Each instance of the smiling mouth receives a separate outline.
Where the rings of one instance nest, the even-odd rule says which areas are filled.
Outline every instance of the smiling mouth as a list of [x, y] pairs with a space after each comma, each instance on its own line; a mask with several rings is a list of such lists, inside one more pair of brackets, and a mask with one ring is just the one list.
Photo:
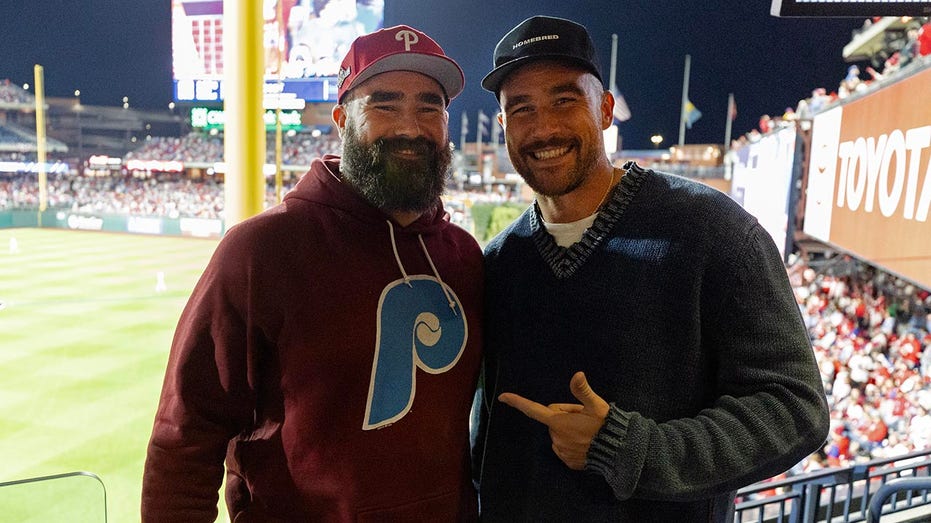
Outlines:
[[532, 152], [531, 155], [535, 160], [547, 160], [557, 158], [566, 154], [570, 151], [571, 147], [569, 146], [561, 146], [563, 147], [548, 148]]

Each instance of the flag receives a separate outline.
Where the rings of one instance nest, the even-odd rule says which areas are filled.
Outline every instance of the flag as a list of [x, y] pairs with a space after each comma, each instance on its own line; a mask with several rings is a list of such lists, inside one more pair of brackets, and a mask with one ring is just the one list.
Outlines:
[[695, 122], [701, 118], [702, 114], [694, 105], [691, 101], [687, 100], [685, 107], [684, 115], [683, 115], [687, 128], [690, 129]]
[[736, 119], [737, 113], [736, 103], [735, 102], [733, 96], [730, 96], [728, 102], [728, 116], [729, 120], [733, 121]]
[[488, 126], [490, 122], [490, 118], [480, 109], [478, 113], [478, 132], [477, 141], [481, 141], [483, 137], [488, 135]]
[[460, 132], [462, 140], [467, 136], [468, 132], [468, 127], [469, 121], [467, 116], [466, 111], [463, 111], [461, 115], [461, 130]]
[[613, 118], [619, 122], [623, 122], [629, 120], [632, 116], [629, 108], [623, 96], [619, 91], [616, 86], [612, 86], [610, 90], [615, 99], [615, 103], [613, 111]]
[[501, 126], [496, 121], [491, 124], [491, 143], [496, 145], [500, 143], [500, 138]]

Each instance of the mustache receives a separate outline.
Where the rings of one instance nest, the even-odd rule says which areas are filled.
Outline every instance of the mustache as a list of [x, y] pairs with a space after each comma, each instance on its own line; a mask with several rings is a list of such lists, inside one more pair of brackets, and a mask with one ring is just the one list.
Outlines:
[[376, 153], [388, 153], [403, 150], [410, 150], [417, 154], [426, 156], [436, 154], [436, 144], [423, 137], [412, 138], [396, 137], [391, 138], [381, 138], [372, 143]]
[[535, 151], [542, 149], [552, 148], [569, 147], [578, 145], [579, 141], [578, 139], [570, 138], [553, 138], [546, 140], [541, 140], [529, 143], [524, 145], [519, 148], [519, 152], [524, 155], [528, 155]]

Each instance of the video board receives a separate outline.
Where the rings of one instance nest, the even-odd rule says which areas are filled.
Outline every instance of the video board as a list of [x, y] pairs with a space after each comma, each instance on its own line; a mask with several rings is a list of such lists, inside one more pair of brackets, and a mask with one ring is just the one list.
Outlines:
[[[336, 77], [340, 62], [355, 37], [383, 28], [384, 19], [384, 0], [263, 0], [266, 99], [273, 99], [284, 109], [301, 109], [305, 102], [335, 101], [337, 92]], [[172, 43], [174, 98], [177, 102], [220, 102], [224, 99], [223, 78], [223, 0], [172, 0]], [[280, 25], [278, 17], [278, 1], [282, 1]]]
[[783, 0], [772, 0], [770, 14], [774, 16], [787, 17], [862, 17], [885, 16], [926, 16], [931, 15], [931, 1], [926, 0]]

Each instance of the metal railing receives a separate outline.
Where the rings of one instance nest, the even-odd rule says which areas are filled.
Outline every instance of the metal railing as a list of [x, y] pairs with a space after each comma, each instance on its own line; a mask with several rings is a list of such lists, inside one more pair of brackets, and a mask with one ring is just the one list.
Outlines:
[[[924, 504], [931, 503], [931, 477], [902, 477], [891, 480], [877, 490], [870, 500], [867, 515], [867, 523], [879, 523], [881, 515], [885, 513], [893, 513], [916, 506], [913, 500], [918, 499]], [[901, 493], [906, 498], [900, 503], [898, 497]], [[889, 501], [888, 508], [885, 504]]]
[[[758, 483], [739, 490], [734, 523], [801, 523], [834, 522], [853, 523], [866, 521], [871, 499], [887, 484], [900, 485], [899, 478], [917, 478], [931, 481], [931, 448], [899, 456], [881, 459], [839, 468], [825, 469], [779, 480]], [[931, 507], [931, 497], [926, 490], [923, 495], [917, 496], [909, 494], [901, 501], [888, 505], [878, 501], [880, 507], [888, 508], [887, 513], [909, 509], [924, 505]], [[889, 496], [888, 489], [881, 495]]]

